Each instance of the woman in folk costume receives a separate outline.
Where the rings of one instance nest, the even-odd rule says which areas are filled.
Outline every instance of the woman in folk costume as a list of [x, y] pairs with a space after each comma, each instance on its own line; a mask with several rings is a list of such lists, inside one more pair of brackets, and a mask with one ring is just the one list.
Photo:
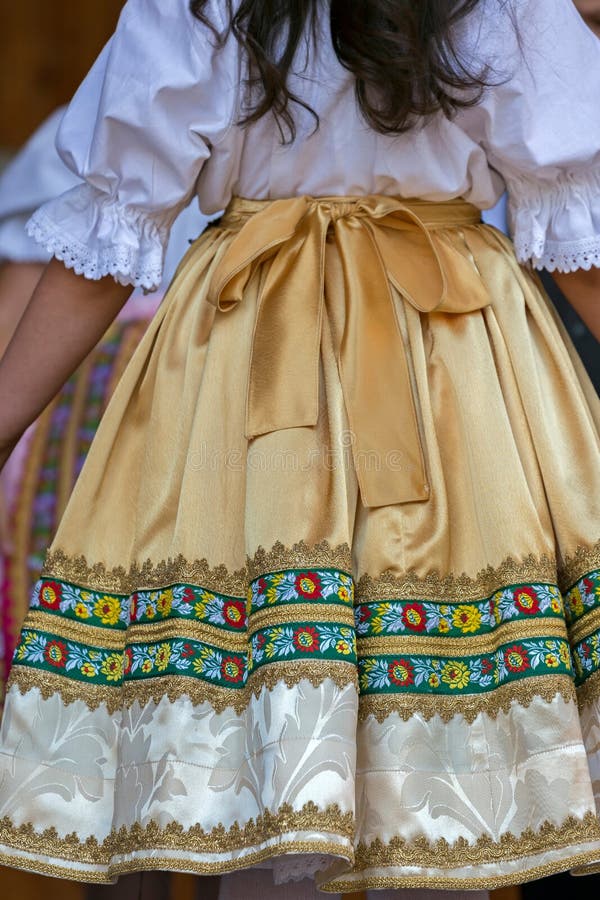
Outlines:
[[[308, 875], [321, 890], [423, 888], [479, 890], [569, 869], [584, 873], [600, 866], [600, 469], [598, 400], [543, 291], [534, 267], [557, 270], [562, 288], [599, 336], [600, 186], [600, 46], [568, 0], [269, 2], [262, 0], [128, 0], [115, 34], [70, 105], [58, 139], [63, 158], [87, 182], [38, 210], [29, 228], [58, 258], [47, 269], [0, 367], [0, 434], [4, 455], [119, 310], [134, 283], [150, 290], [160, 281], [163, 249], [173, 218], [197, 193], [205, 213], [228, 207], [224, 217], [191, 246], [115, 393], [50, 550], [15, 655], [3, 723], [0, 787], [0, 862], [51, 874], [98, 882], [143, 869], [170, 869], [207, 874], [262, 867], [277, 884]], [[508, 186], [513, 242], [479, 220]]]

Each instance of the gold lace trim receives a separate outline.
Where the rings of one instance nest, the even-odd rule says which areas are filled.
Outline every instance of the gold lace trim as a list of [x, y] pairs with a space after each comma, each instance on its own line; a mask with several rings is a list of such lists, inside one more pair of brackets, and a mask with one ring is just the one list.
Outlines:
[[562, 576], [561, 581], [561, 586], [565, 591], [569, 589], [584, 575], [593, 570], [600, 568], [600, 539], [593, 545], [588, 547], [580, 546], [576, 549], [574, 553], [565, 557], [560, 568]]
[[136, 681], [127, 681], [121, 686], [114, 687], [78, 681], [47, 671], [14, 664], [7, 685], [7, 692], [15, 685], [22, 695], [33, 689], [38, 689], [45, 700], [58, 693], [66, 705], [81, 701], [91, 712], [105, 704], [109, 714], [113, 714], [138, 702], [142, 707], [152, 702], [158, 705], [165, 696], [172, 703], [186, 696], [195, 706], [208, 702], [215, 712], [219, 713], [232, 708], [239, 716], [247, 709], [252, 697], [257, 697], [264, 688], [272, 690], [281, 682], [291, 689], [306, 679], [313, 687], [318, 687], [326, 679], [332, 680], [340, 690], [352, 685], [358, 691], [357, 669], [355, 664], [338, 661], [323, 660], [319, 661], [294, 661], [269, 664], [252, 673], [246, 686], [239, 689], [214, 685], [193, 676], [167, 675]]
[[396, 714], [406, 722], [416, 715], [423, 717], [426, 721], [438, 716], [445, 722], [449, 722], [456, 716], [461, 716], [471, 725], [480, 713], [494, 719], [501, 713], [508, 713], [514, 704], [527, 708], [537, 697], [550, 704], [558, 694], [566, 702], [577, 702], [574, 684], [570, 676], [550, 675], [529, 678], [515, 683], [501, 686], [492, 691], [479, 694], [436, 695], [411, 693], [362, 695], [359, 701], [359, 721], [364, 721], [372, 715], [381, 724], [392, 714]]
[[422, 577], [411, 571], [398, 575], [388, 570], [377, 576], [364, 574], [359, 578], [355, 592], [357, 602], [388, 599], [419, 599], [464, 601], [479, 600], [510, 584], [541, 581], [555, 584], [557, 576], [556, 561], [548, 556], [537, 557], [530, 555], [519, 562], [510, 557], [506, 559], [497, 567], [488, 566], [472, 578], [465, 573], [459, 575], [451, 574], [443, 575], [435, 570]]
[[580, 710], [597, 702], [600, 698], [600, 671], [595, 671], [577, 690], [577, 697]]
[[316, 567], [322, 567], [335, 568], [352, 575], [352, 555], [350, 547], [346, 542], [333, 546], [326, 540], [311, 546], [302, 540], [288, 548], [280, 542], [276, 542], [269, 552], [261, 546], [257, 549], [252, 558], [248, 557], [249, 580], [251, 581], [264, 574], [285, 569]]
[[[324, 540], [314, 546], [301, 541], [288, 547], [277, 541], [269, 551], [260, 546], [252, 557], [246, 556], [246, 566], [232, 572], [223, 564], [211, 567], [206, 559], [189, 562], [182, 556], [156, 564], [149, 560], [141, 564], [135, 563], [127, 571], [122, 567], [108, 568], [101, 562], [91, 566], [83, 556], [71, 558], [61, 550], [48, 551], [43, 571], [44, 577], [54, 577], [96, 590], [127, 594], [144, 589], [155, 589], [177, 583], [200, 585], [216, 592], [245, 599], [249, 582], [264, 574], [285, 569], [319, 567], [336, 568], [349, 574], [353, 572], [351, 547], [346, 543], [333, 545]], [[552, 583], [557, 582], [557, 561], [546, 555], [538, 557], [531, 554], [519, 562], [508, 556], [498, 567], [488, 566], [472, 578], [465, 573], [443, 575], [434, 570], [423, 577], [412, 571], [397, 575], [389, 570], [375, 576], [364, 572], [357, 580], [355, 596], [358, 602], [398, 598], [465, 601], [478, 600], [509, 584], [541, 581]], [[592, 548], [581, 547], [560, 566], [562, 588], [569, 587], [582, 575], [600, 566], [600, 541]]]
[[[282, 805], [277, 812], [266, 811], [260, 816], [241, 825], [237, 821], [227, 829], [222, 823], [207, 832], [198, 823], [187, 830], [179, 823], [173, 822], [163, 827], [152, 821], [146, 827], [136, 823], [130, 828], [123, 827], [112, 831], [101, 844], [93, 835], [82, 841], [75, 832], [61, 837], [54, 827], [39, 833], [31, 822], [16, 826], [7, 816], [0, 820], [0, 845], [9, 846], [19, 851], [83, 863], [107, 866], [113, 856], [158, 850], [179, 852], [219, 854], [224, 853], [237, 853], [287, 833], [300, 832], [322, 832], [352, 842], [356, 830], [353, 812], [345, 812], [335, 803], [322, 810], [312, 801], [308, 801], [300, 810], [296, 810], [289, 804]], [[322, 853], [322, 842], [315, 840], [310, 844]]]
[[133, 564], [127, 571], [122, 567], [108, 568], [102, 562], [91, 566], [83, 556], [70, 557], [61, 550], [48, 551], [42, 574], [45, 578], [57, 578], [92, 590], [126, 594], [145, 589], [152, 590], [178, 583], [198, 585], [217, 592], [246, 600], [247, 589], [247, 572], [244, 567], [231, 573], [224, 564], [211, 567], [206, 559], [189, 562], [182, 556], [155, 564], [150, 559], [141, 565]]
[[560, 826], [548, 821], [535, 829], [527, 829], [518, 836], [507, 832], [496, 839], [483, 834], [474, 844], [461, 837], [451, 844], [444, 837], [433, 843], [422, 837], [409, 842], [397, 836], [385, 843], [378, 839], [367, 845], [361, 842], [356, 849], [355, 871], [375, 868], [417, 866], [421, 868], [450, 869], [511, 861], [522, 857], [535, 855], [557, 849], [600, 841], [600, 823], [595, 813], [590, 811], [581, 819], [571, 816]]

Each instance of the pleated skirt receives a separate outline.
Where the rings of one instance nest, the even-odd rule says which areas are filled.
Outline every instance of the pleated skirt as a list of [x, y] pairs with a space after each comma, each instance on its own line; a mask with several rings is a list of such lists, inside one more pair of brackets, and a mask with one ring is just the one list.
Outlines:
[[273, 203], [239, 201], [192, 245], [115, 391], [53, 542], [16, 649], [6, 699], [0, 746], [0, 863], [57, 876], [108, 883], [124, 872], [161, 868], [209, 875], [252, 866], [272, 867], [279, 881], [307, 874], [329, 892], [386, 887], [493, 888], [568, 869], [584, 872], [600, 868], [600, 403], [534, 272], [518, 265], [511, 243], [461, 200], [440, 204], [379, 198], [297, 198]]

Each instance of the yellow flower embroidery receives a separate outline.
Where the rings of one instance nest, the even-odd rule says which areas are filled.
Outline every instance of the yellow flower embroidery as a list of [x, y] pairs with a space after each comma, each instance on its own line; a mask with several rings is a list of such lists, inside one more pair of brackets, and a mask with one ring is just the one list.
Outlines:
[[108, 681], [116, 681], [121, 680], [123, 673], [123, 655], [115, 653], [116, 654], [111, 654], [103, 661], [101, 668], [102, 673], [106, 676]]
[[156, 603], [158, 612], [165, 618], [169, 615], [172, 609], [173, 601], [174, 598], [172, 589], [168, 589], [161, 592], [158, 596]]
[[563, 613], [563, 608], [561, 600], [557, 597], [553, 597], [551, 601], [551, 608], [554, 613], [559, 614]]
[[349, 602], [351, 598], [350, 599], [350, 594], [347, 588], [341, 585], [337, 593], [340, 599], [345, 602]]
[[95, 666], [89, 662], [85, 662], [81, 667], [80, 670], [83, 675], [90, 678], [96, 676], [97, 670]]
[[560, 659], [565, 666], [569, 669], [571, 668], [571, 656], [569, 648], [566, 643], [561, 643], [559, 647], [559, 655]]
[[428, 680], [429, 686], [433, 688], [438, 688], [441, 682], [439, 676], [435, 673], [431, 673]]
[[151, 659], [147, 659], [142, 663], [141, 670], [144, 674], [147, 674], [153, 670], [154, 664]]
[[470, 670], [462, 661], [450, 661], [443, 666], [442, 673], [442, 681], [447, 684], [452, 689], [461, 689], [467, 686], [470, 680]]
[[452, 616], [452, 622], [454, 626], [458, 628], [464, 633], [476, 632], [481, 627], [481, 613], [477, 606], [471, 605], [460, 605], [454, 609]]
[[201, 658], [197, 658], [193, 660], [192, 665], [193, 670], [198, 674], [202, 674], [204, 667], [204, 660]]
[[114, 625], [118, 622], [121, 610], [120, 602], [118, 598], [110, 595], [104, 595], [98, 599], [94, 607], [94, 614], [101, 619], [103, 624]]
[[560, 660], [558, 656], [554, 653], [548, 653], [545, 658], [546, 665], [552, 668], [559, 666]]
[[341, 654], [346, 655], [351, 654], [352, 650], [351, 645], [345, 640], [341, 639], [336, 642], [336, 651]]
[[438, 627], [438, 629], [441, 633], [445, 633], [449, 631], [450, 630], [450, 626], [449, 622], [445, 619], [440, 619]]
[[78, 602], [74, 609], [75, 614], [80, 618], [88, 618], [90, 615], [89, 611], [85, 604], [81, 602]]
[[156, 666], [159, 671], [164, 671], [167, 667], [169, 663], [171, 655], [171, 648], [168, 643], [164, 643], [158, 648], [155, 659]]

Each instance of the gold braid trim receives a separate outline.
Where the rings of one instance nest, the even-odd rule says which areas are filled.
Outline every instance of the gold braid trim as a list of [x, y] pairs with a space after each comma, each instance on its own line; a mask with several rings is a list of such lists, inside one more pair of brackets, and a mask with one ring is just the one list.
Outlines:
[[578, 620], [569, 627], [569, 637], [571, 645], [574, 646], [590, 636], [594, 632], [600, 628], [600, 607], [585, 614]]
[[[162, 588], [174, 583], [187, 583], [204, 587], [215, 592], [245, 599], [249, 582], [262, 575], [282, 570], [321, 567], [334, 568], [349, 574], [353, 573], [351, 548], [346, 542], [334, 545], [324, 540], [314, 546], [301, 541], [287, 548], [279, 541], [268, 551], [260, 545], [253, 556], [246, 556], [246, 565], [232, 572], [223, 564], [212, 566], [204, 559], [189, 562], [182, 556], [155, 564], [150, 560], [132, 564], [128, 570], [122, 567], [108, 568], [102, 563], [90, 565], [84, 557], [70, 557], [62, 550], [48, 551], [42, 575], [47, 578], [55, 577], [94, 590], [128, 594], [137, 590]], [[557, 562], [551, 557], [530, 555], [519, 562], [508, 556], [498, 567], [489, 566], [474, 576], [449, 574], [443, 575], [435, 570], [422, 577], [413, 571], [397, 574], [389, 570], [375, 576], [364, 572], [357, 580], [355, 595], [357, 602], [391, 599], [425, 599], [461, 602], [479, 600], [510, 584], [543, 582], [557, 583]], [[582, 575], [600, 566], [600, 542], [593, 548], [580, 547], [564, 564], [560, 581], [567, 589]]]
[[487, 634], [473, 635], [466, 633], [458, 637], [435, 637], [424, 635], [399, 635], [358, 637], [359, 656], [412, 654], [435, 655], [446, 657], [465, 657], [477, 654], [493, 654], [503, 644], [535, 637], [552, 637], [568, 641], [564, 618], [545, 619], [506, 621]]
[[261, 609], [250, 616], [248, 634], [251, 635], [262, 629], [291, 623], [330, 622], [354, 629], [355, 625], [354, 615], [352, 607], [331, 603], [320, 603], [309, 604], [294, 603], [286, 604], [279, 604]]
[[48, 551], [42, 573], [45, 578], [57, 578], [92, 590], [110, 592], [127, 595], [139, 590], [161, 588], [178, 583], [197, 585], [219, 593], [245, 600], [247, 591], [247, 572], [244, 567], [231, 573], [223, 564], [211, 568], [206, 559], [189, 562], [182, 556], [155, 564], [150, 559], [141, 565], [134, 563], [127, 571], [123, 567], [107, 568], [102, 562], [91, 566], [84, 557], [69, 557], [62, 550]]
[[414, 570], [403, 574], [396, 574], [388, 570], [377, 576], [373, 576], [365, 573], [359, 578], [355, 592], [356, 602], [389, 599], [426, 599], [446, 602], [453, 601], [463, 602], [482, 599], [508, 585], [518, 583], [529, 583], [538, 581], [556, 583], [557, 575], [556, 561], [548, 556], [537, 557], [530, 555], [518, 563], [509, 556], [497, 567], [488, 566], [472, 578], [465, 573], [458, 575], [450, 574], [442, 575], [437, 571], [432, 571], [425, 576], [419, 576]]
[[359, 721], [364, 721], [372, 716], [381, 724], [392, 714], [397, 714], [403, 721], [408, 721], [414, 716], [420, 716], [427, 721], [438, 716], [445, 722], [449, 722], [456, 716], [461, 716], [471, 725], [480, 713], [494, 719], [501, 713], [508, 713], [513, 704], [527, 708], [537, 697], [550, 704], [559, 694], [566, 703], [577, 701], [573, 680], [569, 676], [551, 675], [527, 678], [515, 683], [501, 686], [489, 693], [456, 695], [426, 694], [413, 693], [361, 695], [359, 702]]
[[600, 700], [600, 671], [595, 671], [577, 690], [578, 703], [580, 710], [595, 703]]
[[341, 690], [351, 685], [358, 691], [356, 664], [330, 660], [316, 661], [303, 660], [269, 664], [252, 673], [246, 686], [238, 689], [211, 684], [201, 679], [183, 675], [167, 675], [135, 681], [129, 681], [115, 687], [78, 681], [51, 672], [14, 664], [7, 685], [7, 692], [15, 685], [23, 696], [32, 689], [38, 689], [45, 700], [58, 693], [65, 705], [81, 702], [92, 712], [104, 704], [111, 715], [138, 702], [143, 707], [150, 703], [159, 704], [165, 696], [172, 703], [186, 696], [195, 706], [208, 702], [217, 714], [232, 708], [239, 716], [246, 710], [253, 697], [258, 697], [263, 689], [272, 690], [281, 682], [291, 689], [305, 680], [316, 688], [329, 678]]
[[[343, 810], [335, 803], [322, 810], [312, 801], [308, 801], [299, 811], [285, 803], [275, 812], [267, 810], [255, 820], [251, 819], [242, 826], [237, 821], [227, 828], [222, 823], [207, 831], [197, 824], [186, 830], [178, 821], [162, 826], [151, 820], [145, 827], [137, 822], [130, 828], [113, 829], [102, 843], [92, 836], [82, 841], [76, 832], [61, 837], [54, 827], [39, 833], [31, 822], [16, 826], [7, 816], [0, 820], [0, 845], [11, 846], [14, 850], [82, 863], [108, 866], [112, 857], [141, 852], [164, 851], [213, 854], [236, 853], [293, 832], [323, 832], [352, 843], [355, 832], [354, 814]], [[313, 846], [321, 847], [323, 842], [315, 841]]]
[[341, 543], [336, 546], [331, 545], [326, 539], [315, 545], [308, 545], [302, 540], [288, 549], [280, 542], [276, 542], [269, 552], [259, 545], [253, 557], [248, 557], [248, 577], [250, 582], [264, 574], [286, 569], [299, 569], [313, 567], [325, 567], [338, 569], [352, 575], [352, 555], [350, 547], [347, 543]]
[[450, 869], [504, 862], [561, 848], [575, 846], [600, 840], [600, 823], [595, 813], [590, 811], [581, 819], [571, 816], [560, 825], [547, 821], [535, 829], [526, 829], [519, 836], [506, 832], [497, 839], [483, 834], [474, 844], [462, 837], [451, 844], [444, 837], [433, 843], [422, 837], [409, 841], [397, 836], [386, 843], [377, 838], [368, 845], [362, 842], [356, 847], [355, 870], [361, 871], [374, 868], [417, 866], [421, 868]]
[[578, 580], [589, 572], [596, 569], [600, 569], [600, 539], [594, 545], [587, 547], [579, 546], [573, 554], [565, 557], [560, 567], [561, 577], [561, 585], [564, 593], [571, 588]]

